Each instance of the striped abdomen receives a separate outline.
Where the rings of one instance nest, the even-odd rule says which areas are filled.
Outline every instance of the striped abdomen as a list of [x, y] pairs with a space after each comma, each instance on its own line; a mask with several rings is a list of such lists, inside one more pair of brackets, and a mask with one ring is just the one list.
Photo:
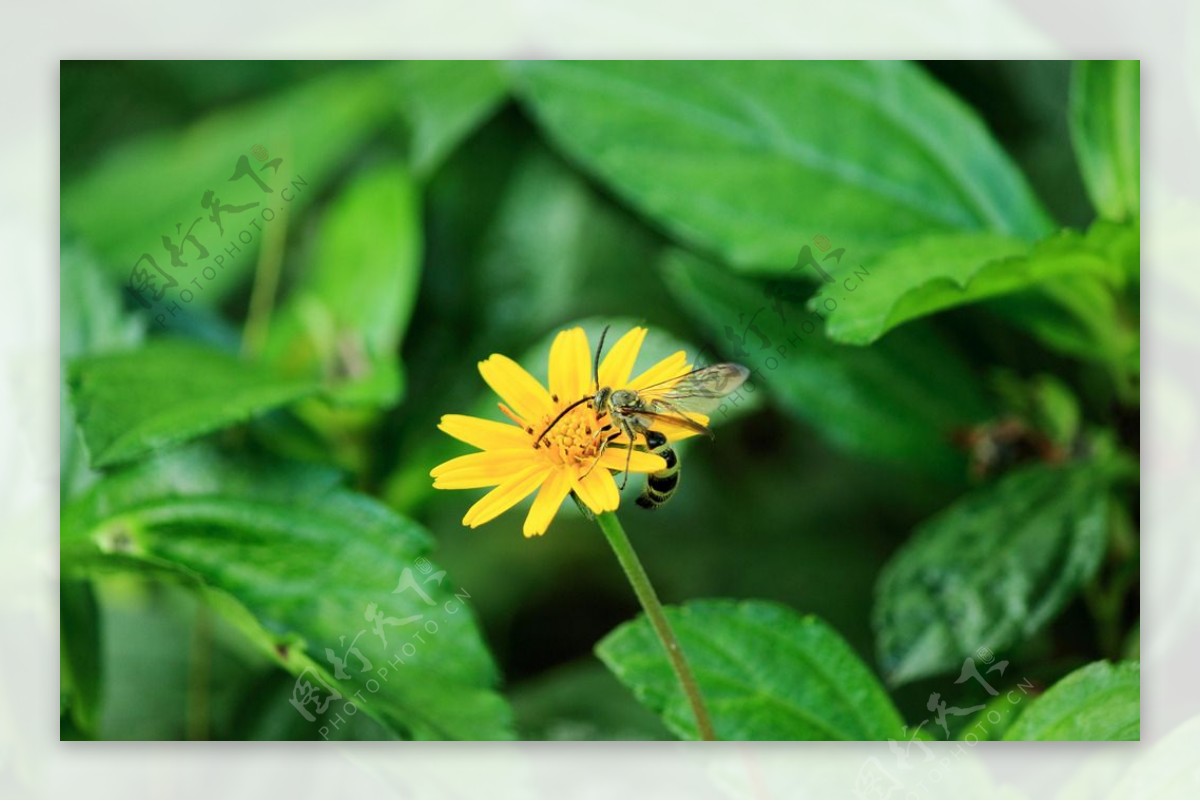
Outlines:
[[649, 509], [657, 508], [669, 500], [677, 488], [680, 469], [675, 451], [667, 444], [666, 436], [654, 431], [645, 431], [645, 437], [649, 450], [663, 458], [666, 463], [666, 469], [648, 475], [646, 485], [636, 502], [639, 506]]

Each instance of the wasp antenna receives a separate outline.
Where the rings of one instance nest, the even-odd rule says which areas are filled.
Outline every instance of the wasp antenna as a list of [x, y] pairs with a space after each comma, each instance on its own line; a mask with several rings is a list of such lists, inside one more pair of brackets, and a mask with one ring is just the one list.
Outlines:
[[600, 337], [594, 360], [594, 369], [593, 369], [595, 389], [597, 393], [600, 389], [599, 384], [598, 372], [600, 359], [605, 339], [610, 326], [606, 325]]
[[590, 399], [586, 396], [578, 400], [565, 407], [538, 436], [534, 443], [540, 444], [544, 438], [565, 415], [572, 410]]

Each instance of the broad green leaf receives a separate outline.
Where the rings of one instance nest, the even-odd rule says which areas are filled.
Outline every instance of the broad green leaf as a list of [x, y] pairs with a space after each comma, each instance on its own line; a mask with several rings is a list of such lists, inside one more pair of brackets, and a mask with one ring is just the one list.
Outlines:
[[1133, 403], [1137, 396], [1140, 367], [1140, 310], [1138, 297], [1140, 293], [1140, 224], [1136, 220], [1118, 224], [1102, 221], [1092, 226], [1085, 238], [1087, 249], [1115, 266], [1115, 272], [1105, 274], [1082, 272], [1050, 278], [1034, 287], [988, 301], [985, 307], [1013, 326], [1026, 332], [1051, 349], [1104, 367], [1109, 373], [1120, 397]]
[[1108, 536], [1109, 506], [1107, 469], [1094, 463], [1058, 467], [1040, 465], [1013, 472], [996, 483], [974, 491], [920, 526], [884, 569], [877, 585], [874, 619], [880, 663], [890, 683], [900, 683], [956, 669], [981, 647], [1000, 653], [1031, 636], [1057, 615], [1099, 568]]
[[1140, 208], [1140, 61], [1080, 61], [1075, 64], [1072, 76], [1070, 107], [1071, 134], [1080, 168], [1090, 197], [1100, 216], [1115, 220], [1125, 220], [1138, 216]]
[[912, 235], [943, 232], [988, 231], [1030, 240], [1047, 233], [1048, 219], [1020, 174], [972, 111], [915, 65], [902, 62], [723, 62], [532, 62], [515, 67], [518, 92], [548, 133], [569, 155], [683, 242], [715, 254], [734, 267], [773, 272], [786, 271], [804, 242], [818, 235], [849, 244], [865, 259]]
[[1065, 230], [1031, 247], [1017, 239], [989, 234], [942, 234], [903, 243], [868, 265], [846, 262], [828, 270], [831, 279], [809, 303], [810, 308], [828, 311], [827, 332], [831, 339], [849, 344], [864, 345], [874, 342], [890, 330], [906, 322], [950, 308], [1024, 290], [1058, 277], [1081, 276], [1100, 279], [1111, 285], [1120, 285], [1125, 278], [1121, 267], [1107, 253], [1113, 231], [1103, 229], [1088, 236]]
[[401, 104], [411, 130], [410, 153], [409, 158], [413, 173], [424, 178], [432, 173], [452, 150], [503, 101], [507, 88], [507, 77], [499, 65], [490, 61], [417, 60], [397, 65], [396, 72]]
[[1051, 687], [1041, 696], [1030, 703], [1004, 735], [1006, 741], [1135, 741], [1140, 739], [1140, 666], [1138, 662], [1095, 662], [1073, 672]]
[[64, 499], [69, 498], [94, 479], [88, 467], [83, 441], [77, 426], [67, 386], [67, 365], [70, 360], [89, 354], [127, 350], [137, 345], [143, 339], [145, 326], [141, 319], [124, 313], [118, 291], [89, 253], [79, 243], [63, 243], [61, 252], [60, 281], [61, 288], [60, 311], [60, 355], [62, 371], [60, 385], [60, 489]]
[[[963, 475], [964, 461], [950, 443], [954, 429], [988, 418], [990, 410], [977, 377], [949, 344], [921, 327], [897, 332], [870, 349], [831, 344], [822, 334], [820, 317], [787, 299], [797, 286], [763, 288], [688, 255], [674, 253], [664, 264], [668, 284], [682, 305], [693, 313], [713, 334], [723, 355], [750, 368], [753, 373], [741, 397], [746, 398], [762, 385], [785, 408], [810, 423], [834, 443], [855, 453], [945, 475]], [[714, 412], [716, 420], [736, 406], [732, 401]]]
[[72, 363], [69, 372], [70, 395], [94, 468], [126, 461], [245, 420], [254, 415], [295, 401], [321, 389], [317, 381], [286, 378], [262, 365], [248, 362], [226, 353], [180, 340], [159, 340], [135, 351], [83, 358]]
[[393, 403], [403, 390], [398, 351], [414, 306], [420, 274], [421, 240], [419, 202], [413, 182], [404, 167], [394, 163], [376, 167], [357, 178], [332, 201], [317, 230], [313, 258], [277, 314], [271, 317], [265, 355], [285, 373], [340, 383], [329, 392], [335, 400], [382, 405]]
[[[768, 601], [695, 601], [665, 611], [695, 675], [720, 740], [879, 740], [902, 736], [900, 716], [875, 676], [836, 632], [814, 616], [800, 616], [788, 608]], [[668, 728], [683, 739], [696, 739], [698, 735], [691, 710], [661, 644], [644, 615], [607, 635], [597, 646], [597, 654], [646, 706], [661, 715]]]
[[[467, 607], [470, 589], [458, 587], [427, 558], [431, 538], [417, 525], [369, 498], [341, 489], [336, 471], [243, 455], [236, 460], [199, 445], [169, 452], [105, 479], [62, 514], [63, 566], [169, 570], [197, 583], [218, 610], [250, 635], [262, 651], [303, 680], [334, 689], [347, 699], [403, 736], [427, 739], [494, 739], [508, 735], [508, 708], [492, 690], [497, 674]], [[290, 695], [280, 695], [278, 704], [289, 705]]]
[[[156, 289], [142, 294], [157, 316], [173, 304], [184, 310], [187, 303], [214, 304], [248, 274], [268, 226], [281, 227], [314, 197], [389, 114], [390, 85], [379, 68], [355, 65], [259, 101], [215, 113], [182, 130], [165, 132], [130, 142], [115, 150], [82, 178], [64, 187], [62, 195], [63, 229], [76, 231], [95, 249], [116, 280], [125, 283], [144, 253], [149, 253], [167, 277], [156, 275]], [[174, 265], [162, 237], [181, 249], [178, 258], [185, 266]], [[218, 215], [220, 226], [210, 218], [216, 205], [229, 208]], [[210, 189], [216, 199], [206, 207], [201, 203]], [[151, 300], [160, 288], [166, 291], [160, 300]], [[239, 175], [239, 163], [250, 171]], [[196, 242], [183, 238], [189, 230]], [[170, 278], [179, 284], [167, 289]]]

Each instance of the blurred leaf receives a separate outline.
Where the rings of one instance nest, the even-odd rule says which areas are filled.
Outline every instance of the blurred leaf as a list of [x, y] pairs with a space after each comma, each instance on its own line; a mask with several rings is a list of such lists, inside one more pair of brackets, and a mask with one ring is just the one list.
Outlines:
[[886, 332], [906, 322], [953, 307], [1023, 290], [1053, 278], [1071, 276], [1095, 277], [1117, 286], [1125, 279], [1120, 267], [1092, 240], [1103, 239], [1111, 232], [1102, 230], [1098, 236], [1086, 237], [1072, 231], [1062, 231], [1032, 247], [1012, 238], [986, 234], [949, 234], [927, 237], [897, 246], [869, 265], [842, 264], [829, 270], [831, 279], [808, 304], [813, 310], [828, 310], [827, 333], [832, 340], [862, 346], [874, 342]]
[[94, 479], [89, 470], [81, 436], [77, 428], [67, 385], [67, 365], [70, 360], [86, 355], [130, 349], [138, 344], [144, 336], [144, 320], [123, 313], [119, 295], [111, 283], [106, 280], [98, 264], [78, 243], [63, 243], [60, 264], [60, 348], [61, 370], [60, 394], [60, 490], [64, 500], [74, 495]]
[[368, 498], [339, 488], [337, 472], [293, 463], [222, 456], [210, 449], [196, 446], [168, 453], [107, 478], [62, 514], [63, 567], [154, 567], [179, 573], [205, 587], [212, 604], [251, 636], [263, 651], [303, 681], [336, 689], [344, 698], [404, 736], [425, 739], [493, 739], [508, 736], [508, 707], [492, 690], [497, 674], [465, 603], [470, 591], [455, 588], [426, 558], [431, 539], [420, 527]]
[[1140, 65], [1137, 60], [1117, 61], [1077, 61], [1073, 69], [1070, 102], [1071, 134], [1080, 168], [1090, 197], [1100, 216], [1115, 220], [1125, 220], [1140, 214]]
[[390, 405], [401, 395], [402, 387], [398, 349], [411, 316], [420, 276], [421, 239], [419, 201], [411, 179], [403, 166], [393, 163], [373, 168], [350, 183], [331, 203], [318, 228], [313, 260], [270, 323], [265, 355], [286, 374], [342, 382], [328, 394], [338, 402]]
[[913, 234], [984, 230], [1031, 240], [1047, 232], [1048, 220], [1019, 173], [970, 109], [913, 64], [898, 62], [541, 62], [516, 66], [518, 92], [557, 143], [633, 205], [687, 243], [716, 254], [735, 267], [780, 272], [789, 268], [802, 242], [817, 234], [852, 244], [866, 258]]
[[[160, 301], [164, 308], [178, 301], [184, 289], [192, 293], [197, 304], [213, 304], [227, 294], [249, 272], [262, 237], [262, 228], [273, 224], [265, 211], [294, 213], [318, 193], [388, 114], [389, 85], [378, 68], [352, 66], [266, 99], [218, 112], [182, 130], [160, 133], [121, 145], [82, 178], [62, 188], [62, 226], [81, 235], [97, 252], [115, 280], [125, 283], [144, 252], [180, 284]], [[224, 232], [210, 218], [211, 210], [201, 204], [210, 189], [222, 206], [259, 205], [240, 211], [226, 210], [220, 217]], [[174, 266], [162, 240], [165, 235], [181, 248], [179, 256], [186, 266]], [[189, 230], [209, 255], [205, 258], [183, 237]], [[251, 171], [247, 177], [233, 177], [242, 157]], [[272, 191], [263, 192], [254, 180], [262, 180]], [[274, 158], [283, 161], [270, 170]]]
[[102, 682], [100, 615], [91, 583], [83, 581], [63, 580], [59, 582], [61, 693], [77, 735], [94, 738], [98, 735], [97, 729]]
[[181, 340], [159, 340], [133, 352], [86, 357], [70, 364], [69, 379], [72, 400], [94, 468], [115, 464], [245, 420], [258, 413], [296, 401], [321, 389], [317, 381], [284, 378], [260, 364], [249, 363], [229, 354]]
[[[989, 408], [978, 379], [945, 339], [937, 338], [927, 329], [913, 327], [897, 332], [871, 348], [842, 346], [829, 342], [820, 331], [820, 317], [785, 299], [784, 294], [764, 292], [761, 288], [691, 256], [676, 251], [664, 263], [668, 284], [681, 303], [724, 343], [723, 353], [753, 370], [744, 395], [750, 394], [758, 384], [766, 386], [783, 407], [812, 424], [833, 442], [859, 454], [937, 473], [962, 475], [964, 461], [952, 446], [951, 435], [956, 428], [989, 417]], [[713, 418], [720, 417], [726, 410], [718, 409]]]
[[513, 690], [513, 705], [521, 738], [527, 740], [664, 740], [673, 738], [657, 716], [637, 702], [606, 668], [589, 655], [585, 659], [553, 670]]
[[507, 77], [496, 62], [478, 61], [417, 60], [404, 62], [396, 66], [401, 102], [412, 130], [409, 159], [413, 172], [422, 179], [433, 173], [449, 153], [503, 101], [507, 90]]
[[1031, 636], [1057, 615], [1096, 572], [1106, 549], [1108, 525], [1107, 468], [1089, 463], [1064, 467], [1036, 466], [1011, 473], [997, 483], [971, 493], [919, 527], [881, 573], [876, 592], [875, 624], [879, 659], [889, 682], [897, 684], [952, 670], [982, 647], [999, 653]]
[[488, 231], [477, 272], [481, 326], [479, 339], [528, 342], [586, 310], [613, 308], [627, 318], [662, 308], [663, 294], [645, 278], [645, 265], [656, 257], [657, 242], [642, 227], [596, 193], [587, 181], [542, 147], [528, 149], [522, 157]]
[[1136, 662], [1094, 662], [1070, 674], [1051, 687], [1024, 710], [1003, 736], [1006, 741], [1135, 741], [1140, 739], [1140, 665]]
[[[707, 600], [665, 610], [703, 694], [718, 737], [723, 740], [879, 740], [901, 736], [901, 718], [875, 676], [836, 632], [814, 616], [802, 617], [783, 605], [764, 601]], [[694, 716], [659, 641], [644, 615], [619, 627], [597, 645], [597, 654], [643, 703], [663, 717], [666, 726], [683, 739], [697, 739]]]

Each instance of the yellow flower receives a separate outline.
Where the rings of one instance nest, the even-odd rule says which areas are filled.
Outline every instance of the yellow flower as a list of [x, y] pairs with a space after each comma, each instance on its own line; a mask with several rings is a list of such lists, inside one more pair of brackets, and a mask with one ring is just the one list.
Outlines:
[[[618, 435], [601, 454], [602, 441], [613, 434], [607, 413], [599, 413], [587, 402], [565, 414], [539, 444], [535, 439], [568, 405], [595, 393], [590, 346], [582, 327], [558, 332], [549, 354], [549, 390], [513, 360], [496, 353], [478, 364], [483, 379], [502, 400], [498, 407], [513, 424], [454, 414], [443, 415], [438, 427], [451, 436], [480, 450], [452, 459], [431, 470], [435, 489], [494, 488], [469, 509], [462, 523], [474, 528], [492, 520], [537, 490], [523, 528], [526, 537], [543, 534], [568, 494], [572, 492], [596, 514], [617, 509], [620, 495], [611, 471], [624, 471], [628, 455], [630, 472], [647, 473], [666, 469], [665, 461], [656, 454], [635, 448], [645, 448], [644, 437], [638, 434], [631, 457], [626, 436]], [[635, 377], [630, 377], [647, 330], [639, 327], [629, 331], [614, 344], [599, 365], [599, 384], [615, 389], [640, 390], [686, 374], [691, 368], [683, 351], [676, 352]], [[656, 427], [671, 442], [694, 434], [683, 426], [664, 424]], [[704, 415], [692, 414], [694, 421], [708, 423]]]

